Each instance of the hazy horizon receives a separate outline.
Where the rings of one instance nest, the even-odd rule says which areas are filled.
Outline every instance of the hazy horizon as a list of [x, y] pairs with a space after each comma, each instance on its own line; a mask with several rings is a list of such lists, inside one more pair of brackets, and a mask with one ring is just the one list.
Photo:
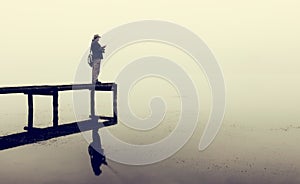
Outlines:
[[[196, 0], [180, 1], [129, 1], [72, 1], [37, 1], [33, 0], [21, 1], [12, 0], [2, 3], [0, 10], [1, 29], [0, 34], [0, 87], [9, 86], [53, 84], [73, 84], [78, 65], [88, 48], [94, 34], [103, 34], [116, 27], [130, 22], [142, 20], [160, 20], [172, 22], [188, 29], [200, 37], [212, 51], [223, 72], [226, 89], [226, 107], [223, 125], [216, 139], [208, 149], [201, 153], [197, 152], [197, 145], [212, 106], [210, 88], [204, 73], [187, 54], [172, 46], [157, 42], [145, 42], [133, 44], [121, 49], [108, 60], [104, 54], [104, 63], [100, 80], [113, 82], [122, 68], [137, 58], [150, 55], [162, 56], [171, 59], [184, 69], [195, 83], [200, 101], [200, 113], [199, 125], [192, 138], [183, 149], [170, 158], [156, 165], [144, 166], [138, 169], [113, 162], [112, 165], [119, 173], [106, 168], [102, 177], [96, 178], [90, 173], [89, 158], [87, 154], [87, 143], [79, 134], [0, 152], [0, 161], [7, 164], [0, 169], [0, 181], [14, 183], [24, 177], [31, 183], [62, 181], [69, 183], [76, 181], [86, 182], [89, 178], [91, 182], [112, 181], [121, 183], [126, 182], [141, 181], [144, 177], [154, 183], [158, 181], [195, 183], [203, 178], [206, 182], [215, 181], [225, 176], [223, 183], [234, 181], [239, 177], [244, 181], [255, 178], [264, 178], [260, 181], [271, 181], [279, 183], [283, 181], [299, 182], [300, 165], [295, 161], [300, 152], [296, 145], [300, 116], [299, 109], [300, 89], [298, 85], [300, 78], [300, 55], [298, 51], [300, 43], [300, 24], [298, 20], [300, 16], [300, 1], [293, 0], [281, 1], [238, 1], [234, 0], [224, 1], [200, 1]], [[171, 108], [165, 122], [170, 123], [170, 127], [163, 125], [163, 129], [155, 133], [156, 137], [137, 135], [128, 133], [121, 123], [111, 131], [130, 142], [150, 142], [168, 134], [178, 116], [179, 99], [175, 89], [165, 81], [154, 78], [149, 78], [137, 83], [130, 94], [130, 102], [135, 113], [143, 118], [151, 114], [147, 104], [153, 94], [164, 96]], [[0, 95], [0, 130], [2, 136], [17, 131], [21, 131], [27, 120], [27, 97], [22, 94]], [[49, 124], [52, 119], [51, 98], [38, 96], [35, 100], [35, 121], [42, 126]], [[76, 121], [73, 109], [72, 92], [62, 92], [60, 96], [60, 123]], [[38, 178], [32, 179], [24, 174], [33, 174], [39, 172], [46, 179]], [[109, 101], [105, 101], [98, 109], [105, 108]], [[11, 155], [16, 159], [16, 163], [8, 161]], [[15, 169], [19, 172], [24, 169], [25, 173], [12, 173]], [[161, 168], [166, 169], [161, 173], [154, 172]], [[38, 162], [42, 162], [44, 171], [39, 167]], [[109, 42], [104, 44], [100, 38], [100, 43], [109, 47]], [[20, 157], [19, 153], [24, 154], [24, 160]], [[48, 174], [58, 174], [57, 178]], [[49, 156], [47, 161], [42, 154]], [[245, 173], [246, 167], [250, 169]]]

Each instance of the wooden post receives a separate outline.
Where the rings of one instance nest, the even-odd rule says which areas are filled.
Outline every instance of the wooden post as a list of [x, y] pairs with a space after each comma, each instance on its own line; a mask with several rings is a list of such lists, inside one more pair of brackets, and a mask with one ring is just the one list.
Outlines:
[[29, 93], [28, 96], [28, 130], [32, 129], [33, 127], [33, 95]]
[[53, 127], [58, 127], [58, 92], [59, 91], [55, 90], [53, 92]]
[[90, 110], [92, 120], [94, 117], [95, 119], [95, 89], [93, 89], [95, 88], [91, 89], [90, 102]]
[[113, 94], [113, 118], [116, 123], [118, 121], [117, 110], [117, 84], [113, 84], [112, 88]]

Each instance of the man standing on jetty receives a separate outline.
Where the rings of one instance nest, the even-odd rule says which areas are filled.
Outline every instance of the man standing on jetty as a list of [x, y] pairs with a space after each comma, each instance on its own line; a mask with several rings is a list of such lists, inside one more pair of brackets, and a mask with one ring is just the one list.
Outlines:
[[99, 43], [99, 38], [102, 38], [97, 34], [95, 35], [94, 36], [91, 45], [92, 59], [93, 63], [92, 64], [92, 83], [94, 84], [98, 84], [102, 83], [98, 81], [99, 71], [100, 73], [100, 67], [101, 59], [103, 59], [103, 54], [105, 50], [106, 45], [102, 47]]

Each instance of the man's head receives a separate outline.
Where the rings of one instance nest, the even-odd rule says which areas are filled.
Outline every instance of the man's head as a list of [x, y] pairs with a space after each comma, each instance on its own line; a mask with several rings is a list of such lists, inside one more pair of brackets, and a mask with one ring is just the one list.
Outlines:
[[102, 170], [101, 169], [97, 167], [98, 168], [94, 168], [94, 170], [93, 170], [95, 175], [98, 176], [102, 173]]
[[93, 38], [93, 41], [98, 41], [100, 39], [98, 38], [102, 38], [97, 34], [95, 34]]

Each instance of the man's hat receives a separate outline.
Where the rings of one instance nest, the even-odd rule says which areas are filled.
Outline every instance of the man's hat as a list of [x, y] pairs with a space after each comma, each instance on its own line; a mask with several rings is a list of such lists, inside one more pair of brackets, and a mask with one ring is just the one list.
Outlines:
[[102, 38], [97, 34], [95, 34], [93, 40], [94, 40], [98, 38]]

